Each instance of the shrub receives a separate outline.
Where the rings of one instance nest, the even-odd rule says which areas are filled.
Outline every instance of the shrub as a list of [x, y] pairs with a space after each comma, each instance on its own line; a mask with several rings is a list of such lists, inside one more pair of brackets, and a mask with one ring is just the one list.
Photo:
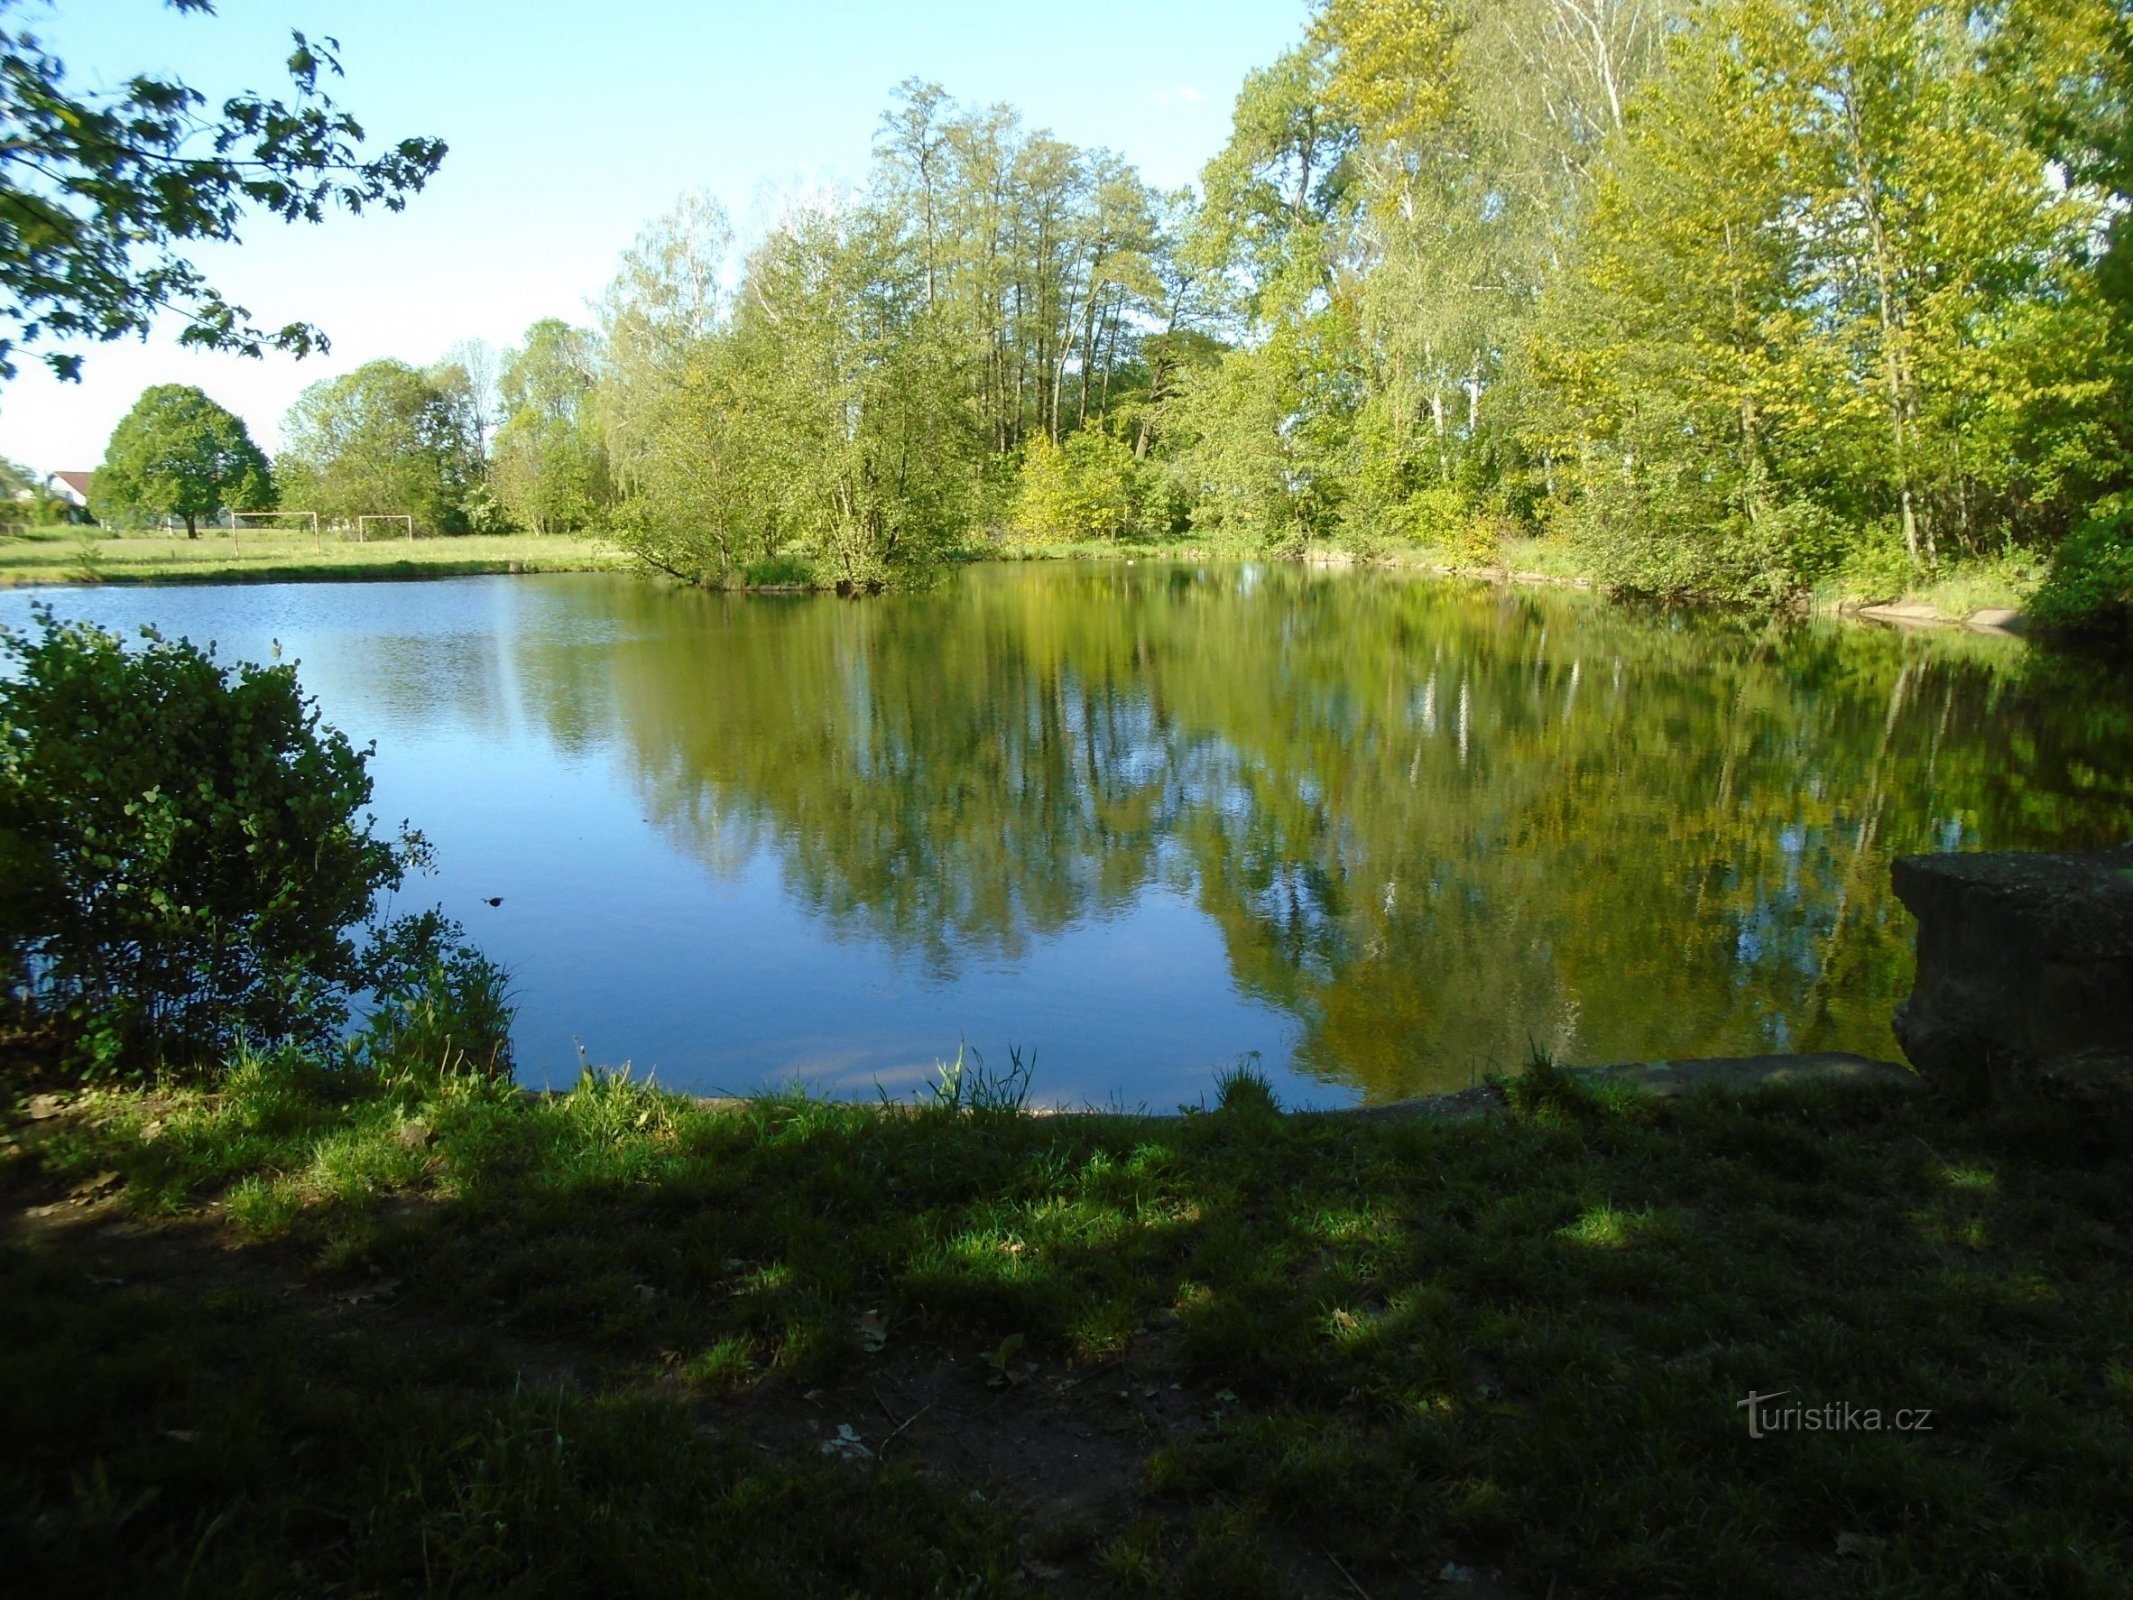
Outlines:
[[1435, 485], [1416, 491], [1395, 509], [1395, 519], [1402, 533], [1415, 543], [1455, 553], [1464, 542], [1473, 519], [1473, 509], [1467, 495], [1452, 485]]
[[346, 994], [364, 975], [348, 932], [423, 854], [419, 835], [389, 843], [370, 832], [368, 755], [321, 721], [289, 665], [222, 667], [196, 646], [143, 629], [144, 647], [129, 651], [119, 636], [85, 623], [61, 623], [43, 606], [28, 632], [0, 629], [0, 960], [11, 999], [34, 1023], [55, 1026], [88, 1070], [188, 1065], [222, 1057], [243, 1036], [261, 1044], [323, 1042], [347, 1019]]
[[1917, 575], [1902, 544], [1887, 538], [1868, 538], [1856, 544], [1845, 556], [1836, 574], [1837, 590], [1842, 600], [1864, 604], [1888, 603], [1899, 599], [1916, 585]]
[[355, 1045], [361, 1057], [377, 1070], [445, 1074], [468, 1071], [492, 1078], [511, 1074], [510, 1027], [514, 1013], [505, 970], [465, 943], [461, 926], [434, 911], [400, 919], [381, 931], [367, 959], [368, 977], [375, 987], [375, 1002]]
[[1729, 498], [1718, 499], [1703, 485], [1677, 479], [1633, 485], [1603, 479], [1589, 486], [1577, 506], [1572, 528], [1576, 547], [1598, 581], [1612, 592], [1670, 599], [1699, 599], [1772, 610], [1793, 605], [1842, 559], [1843, 531], [1834, 516], [1811, 500], [1776, 500], [1762, 482], [1752, 479]]
[[812, 587], [818, 582], [814, 567], [805, 557], [789, 554], [762, 557], [748, 563], [744, 570], [744, 582], [747, 587], [789, 586]]
[[2133, 497], [2120, 496], [2101, 505], [2093, 515], [2071, 533], [2057, 551], [2049, 571], [2030, 608], [2035, 623], [2049, 631], [2102, 638], [2133, 645]]
[[1057, 446], [1042, 434], [1032, 439], [1025, 450], [1013, 516], [1015, 529], [1028, 539], [1064, 538], [1071, 541], [1119, 538], [1135, 529], [1138, 494], [1137, 462], [1128, 446], [1099, 429], [1085, 429], [1070, 434]]

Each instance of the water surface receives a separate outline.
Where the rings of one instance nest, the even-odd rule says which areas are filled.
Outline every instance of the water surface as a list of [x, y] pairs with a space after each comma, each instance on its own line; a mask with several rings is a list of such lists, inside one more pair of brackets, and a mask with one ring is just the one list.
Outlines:
[[[1999, 640], [1632, 611], [1582, 597], [1274, 565], [975, 567], [934, 593], [869, 600], [712, 596], [598, 575], [351, 584], [48, 591], [62, 614], [217, 641], [223, 658], [263, 657], [278, 639], [331, 722], [376, 747], [377, 815], [414, 821], [437, 845], [442, 869], [402, 891], [402, 907], [438, 901], [516, 974], [522, 1077], [567, 1083], [583, 1052], [697, 1090], [803, 1082], [830, 1094], [910, 1093], [965, 1041], [992, 1065], [1033, 1058], [1039, 1100], [1168, 1107], [1201, 1099], [1216, 1068], [1256, 1054], [1288, 1103], [1336, 1103], [1460, 1087], [1543, 1046], [1576, 1062], [1828, 1048], [1891, 1056], [1890, 1013], [1909, 987], [1912, 923], [1888, 891], [1888, 860], [1906, 850], [2085, 847], [2133, 837], [2133, 718], [2124, 683]], [[0, 593], [0, 621], [23, 621], [32, 595]]]

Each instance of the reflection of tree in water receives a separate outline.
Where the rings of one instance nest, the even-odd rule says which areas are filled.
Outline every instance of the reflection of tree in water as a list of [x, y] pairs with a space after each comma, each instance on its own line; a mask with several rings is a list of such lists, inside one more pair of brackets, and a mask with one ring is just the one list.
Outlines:
[[1887, 1051], [1887, 1017], [1908, 983], [1910, 927], [1888, 893], [1887, 859], [1908, 849], [2090, 845], [2133, 833], [2133, 735], [2123, 700], [1984, 640], [1914, 638], [1839, 626], [1774, 631], [1720, 618], [1639, 614], [1586, 601], [1293, 568], [974, 570], [946, 594], [865, 603], [737, 601], [623, 590], [631, 625], [611, 658], [617, 701], [651, 815], [714, 860], [735, 860], [761, 830], [807, 905], [950, 973], [963, 958], [1024, 957], [1043, 936], [1126, 905], [1157, 875], [1187, 888], [1224, 935], [1238, 985], [1303, 1017], [1302, 1069], [1392, 1095], [1521, 1061], [1530, 1041], [1582, 1058], [1822, 1047]]

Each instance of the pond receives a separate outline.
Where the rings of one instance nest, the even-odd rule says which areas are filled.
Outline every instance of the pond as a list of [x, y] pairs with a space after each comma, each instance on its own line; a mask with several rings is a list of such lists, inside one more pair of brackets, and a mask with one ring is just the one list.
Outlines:
[[[1462, 1087], [1541, 1048], [1575, 1063], [1833, 1048], [1892, 1058], [1891, 1013], [1910, 986], [1912, 923], [1887, 887], [1890, 858], [1912, 850], [2086, 847], [2133, 838], [2133, 704], [2122, 681], [2005, 640], [1631, 610], [1582, 596], [1272, 564], [975, 566], [930, 593], [865, 600], [698, 594], [613, 575], [44, 592], [63, 614], [217, 642], [225, 661], [284, 647], [330, 722], [376, 747], [377, 816], [424, 830], [441, 866], [401, 891], [402, 909], [438, 902], [514, 973], [521, 1077], [564, 1085], [584, 1058], [703, 1093], [795, 1083], [842, 1096], [912, 1095], [964, 1047], [995, 1069], [1023, 1060], [1039, 1102], [1168, 1108], [1209, 1098], [1215, 1071], [1255, 1056], [1287, 1104], [1339, 1104]], [[0, 593], [0, 623], [25, 620], [32, 593]]]

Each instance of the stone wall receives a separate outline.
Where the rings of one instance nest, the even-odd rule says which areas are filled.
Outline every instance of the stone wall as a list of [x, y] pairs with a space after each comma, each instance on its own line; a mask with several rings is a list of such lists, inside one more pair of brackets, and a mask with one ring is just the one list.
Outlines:
[[1895, 893], [1919, 920], [1916, 987], [1895, 1018], [1896, 1038], [1921, 1075], [1975, 1096], [2047, 1094], [2102, 1106], [2133, 1107], [2133, 843], [2116, 849], [2076, 854], [2020, 853], [1928, 855], [1899, 858], [1892, 869]]

